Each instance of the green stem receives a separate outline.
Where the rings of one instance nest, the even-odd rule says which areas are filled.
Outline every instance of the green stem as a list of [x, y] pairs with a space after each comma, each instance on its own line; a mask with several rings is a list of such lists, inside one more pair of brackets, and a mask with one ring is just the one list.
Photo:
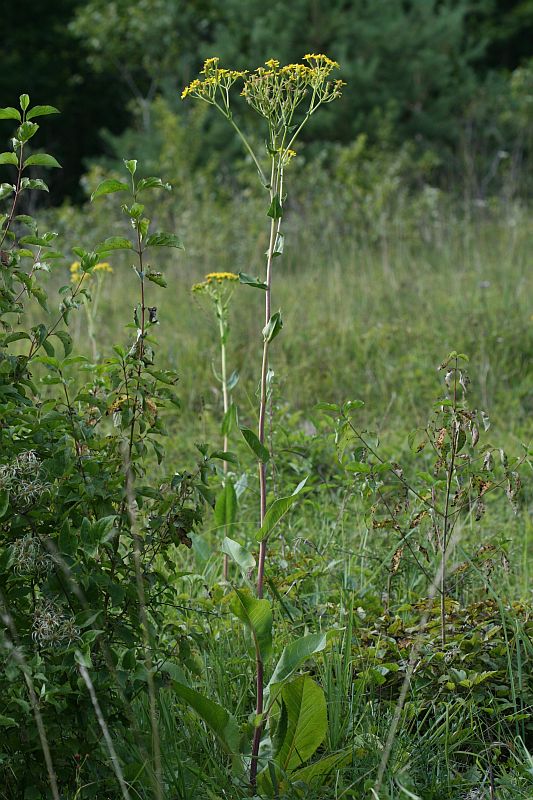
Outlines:
[[[281, 218], [277, 219], [272, 218], [270, 226], [270, 238], [267, 252], [265, 306], [265, 326], [267, 326], [271, 316], [272, 267], [275, 246], [281, 224]], [[265, 338], [263, 349], [260, 390], [260, 401], [258, 435], [259, 440], [264, 446], [265, 440], [265, 424], [267, 408], [267, 388], [269, 341]], [[258, 650], [256, 656], [256, 714], [259, 718], [263, 714], [264, 694], [264, 665]], [[255, 728], [252, 746], [252, 751], [250, 771], [250, 784], [253, 788], [256, 783], [258, 764], [258, 756], [263, 726], [262, 722]], [[266, 541], [261, 541], [259, 549], [258, 566], [256, 590], [258, 599], [263, 597], [264, 583], [264, 574], [267, 549]], [[266, 513], [266, 499], [267, 495], [266, 476], [266, 466], [264, 462], [258, 461], [260, 492], [260, 523], [262, 526]], [[270, 189], [270, 198], [271, 204], [277, 194], [281, 192], [282, 182], [281, 168], [277, 162], [281, 155], [272, 159]]]
[[[224, 321], [224, 310], [221, 303], [217, 303], [217, 315], [219, 322], [219, 329], [221, 356], [221, 379], [223, 399], [223, 412], [225, 417], [229, 407], [229, 397], [227, 381], [226, 344], [226, 338], [227, 330]], [[227, 582], [229, 575], [229, 558], [227, 554], [223, 555], [223, 577]], [[228, 447], [228, 437], [226, 432], [223, 437], [223, 451], [227, 453]], [[228, 467], [227, 463], [224, 459], [223, 464], [223, 470], [224, 476], [226, 476]]]

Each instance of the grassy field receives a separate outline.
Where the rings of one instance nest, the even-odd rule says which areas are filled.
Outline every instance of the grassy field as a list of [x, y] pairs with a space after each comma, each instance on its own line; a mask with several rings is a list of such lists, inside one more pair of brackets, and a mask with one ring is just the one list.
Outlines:
[[[532, 228], [522, 216], [440, 226], [426, 237], [404, 236], [393, 227], [382, 241], [365, 241], [304, 225], [295, 232], [277, 269], [274, 305], [283, 309], [284, 329], [273, 350], [273, 488], [294, 485], [307, 474], [311, 488], [274, 542], [267, 575], [268, 593], [275, 600], [275, 654], [295, 635], [328, 631], [328, 648], [306, 667], [325, 690], [329, 725], [320, 751], [331, 767], [313, 780], [312, 769], [298, 781], [283, 775], [277, 788], [264, 776], [258, 790], [279, 798], [421, 798], [425, 800], [512, 800], [533, 797], [532, 729], [533, 663], [529, 570], [532, 547], [531, 490], [527, 483], [515, 514], [503, 496], [490, 501], [481, 527], [465, 516], [449, 554], [448, 642], [440, 643], [437, 609], [424, 604], [439, 562], [435, 552], [404, 555], [399, 571], [390, 572], [398, 542], [393, 531], [373, 530], [362, 495], [336, 459], [332, 421], [316, 410], [316, 403], [361, 399], [360, 428], [378, 431], [386, 458], [403, 463], [414, 476], [430, 462], [423, 453], [418, 461], [407, 444], [408, 432], [423, 425], [444, 385], [440, 361], [453, 349], [469, 354], [470, 406], [488, 411], [492, 425], [483, 438], [517, 456], [532, 436], [533, 328]], [[166, 418], [168, 450], [178, 469], [193, 454], [195, 441], [220, 441], [221, 392], [211, 370], [218, 357], [215, 322], [189, 291], [210, 269], [255, 272], [256, 253], [265, 249], [262, 238], [224, 247], [206, 230], [164, 270], [170, 287], [159, 305], [159, 364], [178, 369], [182, 411]], [[228, 585], [222, 578], [219, 534], [210, 515], [188, 551], [181, 547], [161, 568], [176, 590], [175, 607], [169, 610], [166, 635], [176, 640], [176, 664], [167, 681], [178, 675], [233, 712], [244, 726], [253, 702], [253, 659], [246, 656], [246, 642], [227, 605]], [[238, 798], [248, 792], [202, 723], [164, 684], [157, 700], [166, 798]], [[232, 299], [229, 362], [241, 375], [233, 396], [245, 424], [256, 427], [258, 335], [262, 295], [239, 285]], [[100, 300], [96, 338], [98, 351], [120, 339], [124, 316], [135, 301], [124, 282], [125, 265], [116, 260]], [[249, 546], [257, 526], [255, 472], [239, 439], [229, 442], [241, 460], [230, 472], [243, 488], [234, 538]], [[114, 743], [133, 797], [151, 797], [149, 769], [142, 749], [134, 753]], [[148, 703], [138, 699], [135, 710], [141, 740], [151, 739]], [[74, 328], [78, 345], [89, 354], [85, 317], [80, 313]], [[78, 797], [95, 796], [83, 783], [82, 768]], [[155, 287], [148, 302], [157, 304]], [[229, 582], [238, 579], [233, 566]]]
[[[142, 302], [159, 325], [140, 337], [139, 272], [131, 271], [132, 248], [101, 256], [110, 265], [87, 278], [93, 304], [82, 303], [70, 320], [74, 359], [52, 350], [30, 363], [41, 397], [29, 408], [24, 381], [18, 403], [6, 402], [13, 454], [0, 465], [5, 510], [15, 498], [4, 529], [6, 578], [24, 646], [14, 626], [5, 652], [7, 697], [0, 723], [8, 728], [3, 758], [7, 797], [67, 799], [236, 800], [247, 796], [323, 800], [532, 800], [533, 789], [533, 625], [529, 567], [533, 545], [531, 467], [533, 392], [533, 231], [525, 206], [503, 200], [482, 206], [392, 192], [381, 205], [381, 183], [368, 203], [382, 215], [364, 222], [349, 182], [302, 192], [314, 182], [303, 176], [288, 204], [283, 257], [276, 259], [272, 311], [282, 310], [283, 329], [271, 346], [266, 408], [267, 506], [279, 508], [280, 524], [270, 537], [263, 598], [256, 598], [253, 576], [259, 533], [257, 457], [234, 424], [223, 442], [219, 333], [213, 310], [191, 287], [211, 271], [262, 275], [267, 240], [263, 200], [242, 186], [233, 198], [186, 187], [155, 201], [154, 229], [179, 232], [186, 250], [148, 250], [155, 262], [140, 266], [165, 273], [167, 291], [147, 280]], [[264, 293], [234, 281], [226, 343], [228, 372], [239, 372], [230, 393], [243, 429], [257, 430]], [[80, 209], [67, 206], [42, 214], [41, 224], [63, 235], [65, 253], [75, 244], [91, 249], [107, 237], [132, 235], [114, 196]], [[247, 779], [259, 717], [253, 713], [258, 672], [267, 695], [276, 692], [259, 752], [257, 785]], [[177, 370], [180, 409], [165, 404], [152, 381], [154, 370]], [[48, 734], [59, 793], [48, 793], [45, 770], [24, 770], [25, 752], [40, 760]], [[52, 299], [60, 286], [79, 282], [79, 265], [68, 269], [68, 260], [43, 278]], [[17, 479], [40, 464], [47, 474], [28, 510]], [[40, 699], [27, 703], [25, 684], [15, 680], [24, 656]], [[6, 343], [25, 355], [30, 336], [23, 332]], [[44, 310], [35, 301], [29, 305], [30, 325], [42, 321]], [[156, 464], [154, 438], [164, 444], [168, 458]], [[28, 716], [18, 741], [15, 705]], [[230, 559], [226, 578], [221, 548], [223, 536]], [[156, 366], [146, 354], [155, 336]], [[43, 714], [36, 736], [31, 711]]]

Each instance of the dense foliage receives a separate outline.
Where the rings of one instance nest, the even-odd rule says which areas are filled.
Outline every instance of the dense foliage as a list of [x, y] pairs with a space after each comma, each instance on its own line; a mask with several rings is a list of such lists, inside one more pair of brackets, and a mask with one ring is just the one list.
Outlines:
[[[112, 151], [108, 135], [102, 144], [100, 128], [114, 135], [130, 127], [138, 131], [139, 140], [148, 153], [154, 130], [153, 104], [163, 97], [180, 120], [187, 112], [179, 107], [175, 90], [189, 81], [205, 57], [213, 52], [240, 69], [273, 57], [290, 63], [309, 50], [331, 53], [343, 66], [342, 78], [348, 82], [344, 103], [332, 109], [305, 135], [310, 143], [337, 142], [348, 144], [363, 130], [374, 144], [385, 132], [394, 149], [413, 141], [420, 153], [431, 152], [439, 167], [439, 179], [462, 185], [467, 162], [478, 160], [475, 171], [478, 184], [488, 174], [499, 151], [523, 151], [525, 129], [514, 112], [526, 99], [510, 98], [509, 87], [514, 71], [527, 65], [532, 54], [533, 10], [530, 0], [417, 0], [407, 3], [397, 0], [320, 3], [303, 0], [289, 4], [246, 2], [246, 21], [243, 25], [243, 0], [176, 2], [172, 0], [142, 0], [133, 5], [125, 0], [103, 1], [62, 0], [47, 8], [34, 0], [23, 0], [22, 6], [8, 5], [2, 21], [9, 32], [9, 47], [1, 54], [0, 95], [29, 90], [37, 102], [52, 102], [65, 112], [64, 124], [52, 123], [44, 139], [67, 167], [64, 177], [56, 176], [57, 193], [80, 197], [78, 181], [88, 158]], [[217, 124], [203, 145], [204, 159], [226, 157], [232, 149]], [[531, 76], [524, 91], [531, 96]], [[119, 162], [121, 147], [114, 151]]]
[[[531, 145], [532, 69], [524, 34], [531, 22], [531, 3], [418, 2], [247, 4], [250, 26], [242, 25], [242, 2], [71, 2], [35, 18], [57, 50], [60, 95], [42, 43], [42, 71], [29, 73], [17, 47], [8, 54], [14, 70], [4, 96], [13, 97], [13, 74], [70, 111], [66, 117], [22, 94], [18, 105], [0, 109], [7, 150], [0, 154], [0, 715], [0, 796], [13, 800], [285, 798], [402, 800], [529, 800], [533, 791], [533, 639], [528, 561], [531, 548], [532, 327], [528, 158]], [[101, 150], [95, 117], [105, 126], [106, 157], [87, 167], [77, 190], [82, 158]], [[61, 173], [55, 155], [68, 166], [67, 180], [45, 183], [43, 169]], [[198, 53], [216, 46], [197, 79]], [[82, 203], [54, 206], [66, 192]], [[309, 53], [310, 43], [343, 61]], [[251, 60], [268, 58], [263, 67], [246, 73]], [[58, 143], [53, 156], [42, 150], [41, 141]]]

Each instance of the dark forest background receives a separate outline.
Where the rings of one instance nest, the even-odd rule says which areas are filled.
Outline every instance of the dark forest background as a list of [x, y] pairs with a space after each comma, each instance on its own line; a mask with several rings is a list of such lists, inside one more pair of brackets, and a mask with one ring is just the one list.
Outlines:
[[[447, 187], [464, 183], [466, 149], [473, 193], [483, 195], [497, 179], [501, 164], [519, 150], [521, 166], [529, 148], [533, 94], [532, 48], [533, 36], [533, 0], [332, 0], [326, 3], [315, 0], [274, 0], [267, 4], [254, 0], [191, 0], [185, 3], [174, 0], [55, 0], [51, 3], [23, 0], [3, 8], [4, 43], [0, 74], [2, 105], [14, 104], [20, 92], [29, 92], [33, 102], [55, 104], [63, 113], [42, 129], [46, 147], [60, 159], [65, 168], [53, 177], [53, 198], [83, 200], [80, 178], [93, 160], [114, 159], [124, 140], [157, 159], [154, 149], [154, 107], [182, 118], [192, 110], [178, 98], [180, 89], [196, 74], [206, 56], [219, 55], [227, 65], [248, 69], [273, 56], [283, 61], [298, 61], [307, 51], [324, 52], [340, 62], [347, 85], [343, 102], [334, 105], [308, 132], [309, 155], [316, 155], [329, 143], [350, 144], [363, 131], [370, 146], [400, 149], [407, 141], [432, 173], [432, 182]], [[217, 136], [217, 123], [209, 116], [196, 133], [204, 139], [201, 152], [195, 154], [196, 167], [224, 161], [226, 142]]]

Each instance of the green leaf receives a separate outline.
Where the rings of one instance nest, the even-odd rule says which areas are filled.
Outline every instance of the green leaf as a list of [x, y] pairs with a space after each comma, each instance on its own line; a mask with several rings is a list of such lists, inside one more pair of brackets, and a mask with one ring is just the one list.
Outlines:
[[301, 676], [283, 687], [281, 694], [282, 710], [275, 745], [275, 761], [283, 774], [289, 773], [307, 761], [314, 753], [323, 741], [327, 731], [327, 708], [323, 690], [308, 676]]
[[211, 452], [209, 456], [210, 459], [219, 459], [228, 463], [238, 464], [238, 459], [236, 455], [232, 452], [219, 450], [214, 450], [216, 451]]
[[268, 450], [259, 440], [256, 434], [250, 429], [241, 426], [240, 430], [246, 442], [261, 463], [267, 463], [270, 457], [270, 454]]
[[11, 152], [4, 152], [0, 154], [0, 165], [9, 164], [9, 165], [18, 166], [18, 159], [15, 153]]
[[263, 663], [269, 658], [272, 650], [272, 610], [268, 600], [255, 598], [248, 589], [235, 589], [230, 604], [231, 610], [241, 621], [253, 639], [255, 651]]
[[164, 183], [160, 178], [156, 177], [149, 177], [140, 179], [137, 185], [137, 191], [138, 193], [146, 189], [158, 188], [162, 188], [168, 191], [170, 191], [172, 187], [169, 183]]
[[327, 642], [327, 638], [325, 633], [318, 633], [314, 634], [309, 634], [293, 641], [286, 645], [270, 679], [266, 692], [271, 691], [272, 687], [285, 683], [299, 667], [306, 660], [316, 653], [324, 650]]
[[176, 248], [183, 249], [183, 245], [180, 239], [174, 234], [159, 232], [149, 235], [145, 243], [147, 247], [154, 246], [172, 247]]
[[53, 106], [49, 105], [37, 105], [28, 111], [26, 117], [28, 120], [38, 116], [51, 115], [60, 113], [58, 109]]
[[0, 714], [0, 727], [19, 727], [18, 723], [13, 718]]
[[273, 198], [267, 213], [267, 216], [275, 220], [283, 217], [283, 211], [279, 196], [276, 194]]
[[273, 257], [278, 257], [282, 255], [284, 250], [284, 236], [280, 231], [277, 235], [275, 245], [272, 253]]
[[64, 357], [67, 358], [72, 351], [73, 347], [73, 343], [72, 338], [66, 331], [57, 331], [54, 335], [59, 338], [63, 345], [64, 351]]
[[103, 195], [119, 192], [129, 191], [130, 187], [126, 183], [113, 179], [106, 179], [100, 183], [96, 189], [91, 195], [91, 202]]
[[39, 179], [31, 179], [24, 177], [21, 181], [21, 189], [41, 190], [49, 192], [49, 189], [47, 185], [43, 180]]
[[219, 494], [216, 501], [214, 510], [215, 520], [217, 527], [223, 527], [227, 530], [234, 525], [237, 511], [237, 497], [232, 479], [227, 476], [225, 486]]
[[352, 762], [352, 752], [351, 748], [322, 758], [312, 764], [297, 770], [292, 773], [291, 778], [291, 782], [301, 782], [314, 789], [318, 788], [330, 776], [336, 771]]
[[12, 107], [5, 107], [0, 109], [0, 119], [14, 119], [21, 122], [21, 116], [20, 112], [16, 109]]
[[9, 505], [9, 490], [0, 490], [0, 519], [5, 515], [8, 509]]
[[124, 164], [129, 173], [133, 176], [135, 174], [137, 167], [137, 160], [133, 159], [129, 160], [124, 160]]
[[36, 123], [27, 121], [22, 123], [19, 127], [17, 131], [17, 136], [18, 140], [24, 143], [33, 137], [39, 128], [39, 125]]
[[24, 163], [24, 168], [31, 166], [40, 166], [52, 168], [61, 168], [61, 164], [52, 156], [48, 154], [42, 153], [31, 155]]
[[228, 436], [234, 428], [238, 427], [238, 416], [237, 407], [235, 404], [231, 403], [223, 418], [221, 428], [221, 432], [223, 436]]
[[24, 93], [25, 94], [21, 94], [19, 98], [20, 106], [23, 111], [26, 111], [29, 105], [30, 99], [28, 94]]
[[281, 310], [273, 314], [270, 318], [268, 324], [264, 327], [262, 332], [265, 342], [271, 342], [280, 332], [283, 326], [283, 323], [281, 315]]
[[200, 717], [208, 726], [217, 737], [224, 748], [229, 754], [238, 752], [240, 737], [239, 728], [236, 719], [225, 709], [199, 692], [180, 682], [173, 680], [172, 686], [176, 694], [185, 701]]
[[315, 407], [316, 409], [323, 412], [327, 414], [334, 415], [336, 416], [340, 414], [340, 407], [338, 404], [332, 403], [323, 402], [319, 402]]
[[109, 237], [97, 245], [95, 252], [99, 254], [116, 250], [132, 250], [133, 248], [131, 241], [124, 237], [114, 236], [116, 237]]
[[14, 192], [14, 186], [10, 184], [6, 183], [1, 183], [0, 186], [0, 201]]
[[260, 281], [259, 278], [255, 278], [242, 272], [239, 272], [238, 275], [240, 283], [246, 285], [264, 290], [266, 291], [268, 287], [266, 283]]
[[221, 547], [221, 551], [231, 557], [234, 562], [240, 567], [243, 572], [247, 572], [255, 567], [256, 561], [253, 555], [245, 548], [231, 538], [225, 537]]
[[167, 288], [167, 281], [161, 273], [157, 272], [150, 272], [146, 274], [148, 280], [163, 288]]
[[292, 495], [276, 499], [266, 512], [262, 525], [256, 536], [256, 541], [261, 541], [265, 540], [287, 512], [296, 500], [306, 483], [307, 477], [298, 484]]

